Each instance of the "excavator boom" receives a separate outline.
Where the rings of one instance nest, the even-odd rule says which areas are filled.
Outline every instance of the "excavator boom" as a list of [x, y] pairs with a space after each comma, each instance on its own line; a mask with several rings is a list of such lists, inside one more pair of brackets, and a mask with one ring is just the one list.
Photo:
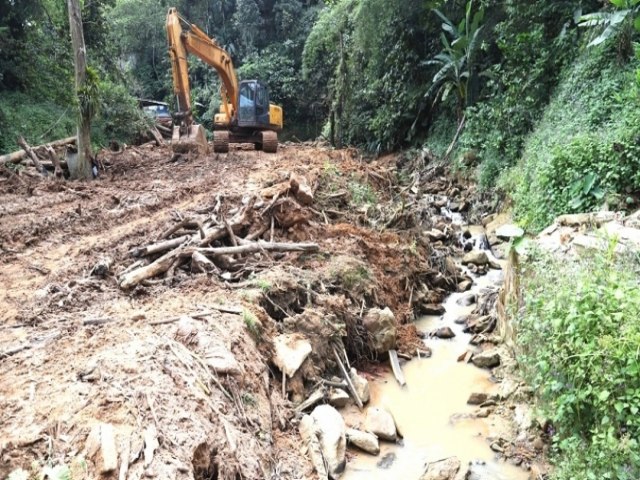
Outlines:
[[[174, 129], [172, 143], [175, 151], [207, 150], [206, 139], [202, 127], [194, 123], [191, 103], [187, 56], [193, 54], [216, 70], [222, 82], [221, 91], [222, 102], [219, 114], [215, 115], [214, 151], [227, 151], [229, 142], [253, 142], [258, 147], [264, 147], [265, 151], [275, 151], [277, 147], [277, 133], [282, 127], [282, 108], [268, 103], [268, 93], [264, 84], [258, 81], [244, 81], [239, 84], [231, 57], [215, 40], [210, 38], [201, 29], [181, 18], [175, 8], [170, 8], [167, 15], [166, 26], [172, 70], [174, 92], [178, 106], [178, 111], [175, 116], [179, 124]], [[183, 24], [188, 26], [187, 30], [182, 29]]]

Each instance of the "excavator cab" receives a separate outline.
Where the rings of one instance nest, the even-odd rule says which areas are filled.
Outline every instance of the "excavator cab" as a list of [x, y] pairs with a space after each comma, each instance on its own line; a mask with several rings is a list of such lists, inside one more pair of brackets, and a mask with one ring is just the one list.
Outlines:
[[270, 123], [269, 112], [269, 96], [267, 86], [262, 82], [258, 80], [245, 80], [240, 82], [239, 91], [240, 96], [239, 98], [238, 127], [262, 128], [269, 127]]

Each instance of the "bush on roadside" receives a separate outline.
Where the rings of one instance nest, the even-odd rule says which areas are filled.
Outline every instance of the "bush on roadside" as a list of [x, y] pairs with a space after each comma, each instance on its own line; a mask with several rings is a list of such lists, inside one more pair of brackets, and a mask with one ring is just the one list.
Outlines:
[[538, 397], [541, 410], [551, 421], [556, 432], [553, 436], [556, 470], [553, 478], [557, 480], [590, 479], [634, 480], [640, 478], [640, 364], [640, 292], [638, 285], [637, 263], [622, 263], [614, 255], [615, 241], [611, 241], [608, 251], [585, 257], [575, 262], [563, 262], [540, 256], [526, 266], [523, 285], [525, 306], [516, 317], [521, 343], [519, 360]]

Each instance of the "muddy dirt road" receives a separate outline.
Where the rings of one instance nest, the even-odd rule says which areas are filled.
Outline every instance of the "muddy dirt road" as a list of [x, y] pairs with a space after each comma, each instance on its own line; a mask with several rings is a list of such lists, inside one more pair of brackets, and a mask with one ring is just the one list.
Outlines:
[[[38, 473], [53, 467], [69, 469], [73, 478], [295, 479], [316, 478], [310, 445], [301, 440], [299, 428], [303, 413], [312, 411], [316, 403], [298, 406], [319, 389], [318, 403], [338, 404], [336, 390], [351, 392], [343, 382], [337, 358], [373, 382], [385, 375], [389, 344], [397, 350], [402, 362], [430, 349], [412, 321], [421, 315], [442, 315], [448, 294], [470, 288], [476, 276], [490, 271], [489, 261], [477, 261], [463, 269], [458, 261], [471, 246], [464, 225], [451, 220], [470, 216], [473, 188], [446, 178], [443, 167], [431, 166], [425, 158], [388, 157], [366, 162], [356, 150], [337, 151], [315, 146], [285, 145], [276, 156], [248, 150], [172, 161], [170, 148], [140, 147], [100, 155], [106, 166], [99, 179], [89, 184], [36, 179], [5, 171], [0, 178], [0, 479], [17, 469]], [[506, 428], [515, 438], [492, 440], [497, 458], [528, 468], [542, 450], [537, 435], [511, 428], [513, 407], [488, 409], [504, 412]], [[141, 247], [188, 237], [168, 267], [130, 286], [122, 283], [126, 274], [161, 260], [166, 250], [135, 257]], [[283, 382], [281, 344], [303, 346], [304, 356]], [[366, 320], [373, 310], [388, 307], [392, 314], [391, 337]], [[213, 261], [197, 263], [192, 239], [216, 229], [224, 232], [199, 247]], [[267, 252], [266, 243], [314, 244], [314, 250]], [[494, 346], [490, 337], [471, 347], [478, 356]], [[247, 254], [234, 250], [253, 242], [263, 246]], [[309, 199], [292, 187], [293, 177], [304, 184]], [[357, 453], [350, 447], [346, 455], [347, 472]], [[472, 328], [487, 312], [468, 318]]]

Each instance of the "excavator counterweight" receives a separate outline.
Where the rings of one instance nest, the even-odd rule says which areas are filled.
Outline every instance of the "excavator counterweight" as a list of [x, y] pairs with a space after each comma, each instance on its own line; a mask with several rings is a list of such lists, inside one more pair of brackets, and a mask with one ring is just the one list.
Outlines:
[[255, 147], [269, 153], [276, 153], [278, 144], [277, 134], [283, 127], [283, 115], [282, 108], [269, 102], [269, 93], [266, 84], [258, 80], [246, 80], [239, 82], [230, 56], [215, 40], [210, 38], [199, 28], [180, 17], [175, 8], [170, 8], [167, 15], [166, 26], [172, 70], [174, 94], [176, 98], [177, 110], [172, 140], [172, 147], [175, 152], [182, 153], [196, 151], [205, 153], [208, 149], [204, 128], [194, 122], [190, 96], [190, 87], [188, 73], [188, 54], [193, 54], [216, 70], [222, 82], [220, 112], [214, 116], [213, 146], [215, 152], [227, 152], [231, 143], [253, 143]]

